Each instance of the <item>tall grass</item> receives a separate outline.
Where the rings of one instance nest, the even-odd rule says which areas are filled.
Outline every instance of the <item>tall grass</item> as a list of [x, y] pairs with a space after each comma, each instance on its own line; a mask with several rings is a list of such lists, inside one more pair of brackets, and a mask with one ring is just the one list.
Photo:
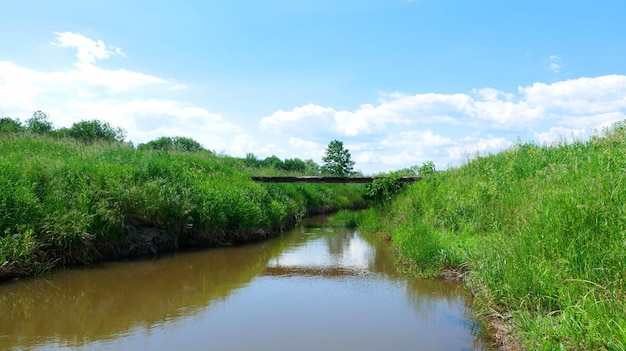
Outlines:
[[264, 237], [294, 224], [312, 207], [346, 208], [362, 201], [363, 188], [344, 185], [318, 185], [262, 184], [251, 181], [251, 173], [241, 160], [208, 152], [171, 152], [139, 150], [123, 143], [86, 143], [15, 133], [3, 133], [0, 137], [0, 277], [28, 274], [46, 269], [58, 264], [83, 263], [110, 256], [113, 247], [128, 245], [134, 228], [150, 228], [174, 235], [173, 241], [182, 245], [215, 245]]
[[528, 350], [626, 350], [626, 124], [618, 123], [602, 135], [585, 142], [547, 146], [519, 144], [499, 154], [476, 158], [460, 168], [435, 174], [412, 186], [389, 206], [367, 216], [374, 220], [364, 221], [367, 227], [378, 229], [390, 235], [402, 258], [416, 270], [432, 275], [443, 268], [454, 268], [466, 273], [466, 280], [477, 292], [479, 300], [494, 312], [510, 318], [512, 326]]

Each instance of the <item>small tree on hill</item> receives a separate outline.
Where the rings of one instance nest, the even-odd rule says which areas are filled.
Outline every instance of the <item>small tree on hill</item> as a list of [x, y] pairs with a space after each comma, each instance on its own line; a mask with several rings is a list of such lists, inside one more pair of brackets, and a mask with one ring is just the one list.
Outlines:
[[343, 148], [343, 142], [336, 140], [332, 140], [329, 144], [326, 150], [325, 156], [322, 158], [323, 164], [321, 173], [339, 176], [350, 176], [353, 172], [353, 167], [355, 162], [351, 160], [351, 156], [348, 150]]
[[44, 112], [39, 110], [34, 112], [31, 118], [26, 121], [26, 127], [29, 132], [40, 134], [49, 133], [53, 130], [53, 126], [49, 119], [48, 115]]

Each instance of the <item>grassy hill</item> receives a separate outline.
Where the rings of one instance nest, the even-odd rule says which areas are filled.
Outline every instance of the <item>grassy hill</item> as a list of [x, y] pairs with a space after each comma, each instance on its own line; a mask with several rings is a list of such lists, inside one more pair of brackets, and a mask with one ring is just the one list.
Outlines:
[[477, 158], [458, 168], [436, 173], [408, 188], [390, 204], [372, 209], [361, 215], [360, 230], [379, 231], [390, 237], [406, 265], [415, 271], [435, 275], [445, 269], [456, 269], [464, 274], [465, 281], [477, 296], [476, 304], [484, 319], [494, 322], [491, 326], [500, 325], [501, 332], [510, 327], [519, 344], [531, 350], [626, 350], [626, 123], [618, 123], [602, 135], [585, 142], [547, 146], [518, 144], [499, 154]]

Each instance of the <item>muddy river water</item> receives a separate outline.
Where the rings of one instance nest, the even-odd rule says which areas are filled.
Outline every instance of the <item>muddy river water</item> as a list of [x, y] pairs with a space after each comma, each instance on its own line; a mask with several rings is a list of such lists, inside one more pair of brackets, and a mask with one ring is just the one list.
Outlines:
[[458, 283], [420, 279], [398, 273], [387, 243], [326, 222], [324, 218], [318, 218], [301, 227], [272, 240], [242, 246], [181, 253], [152, 260], [105, 263], [86, 269], [71, 269], [58, 271], [44, 277], [8, 282], [0, 285], [0, 350], [368, 350], [491, 350], [472, 318], [471, 298]]

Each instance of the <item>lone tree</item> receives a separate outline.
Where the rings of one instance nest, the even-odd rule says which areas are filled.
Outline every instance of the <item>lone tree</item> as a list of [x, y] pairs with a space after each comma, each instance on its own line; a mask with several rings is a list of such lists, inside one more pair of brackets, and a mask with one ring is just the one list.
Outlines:
[[26, 120], [26, 127], [28, 131], [33, 133], [40, 134], [50, 133], [53, 129], [52, 121], [51, 123], [47, 114], [40, 110], [35, 111], [30, 119]]
[[354, 161], [351, 160], [351, 156], [348, 150], [343, 148], [343, 142], [336, 140], [332, 140], [329, 144], [326, 150], [325, 156], [322, 158], [323, 164], [321, 173], [339, 176], [350, 176], [353, 172]]

